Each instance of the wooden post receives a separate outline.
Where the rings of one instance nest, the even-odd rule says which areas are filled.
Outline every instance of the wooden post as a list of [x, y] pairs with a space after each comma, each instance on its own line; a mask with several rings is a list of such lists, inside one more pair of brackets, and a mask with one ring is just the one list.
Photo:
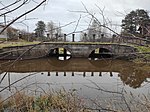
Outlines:
[[95, 40], [96, 34], [93, 34], [93, 42], [95, 42]]
[[113, 75], [111, 71], [110, 73], [110, 77], [114, 76]]
[[66, 42], [66, 34], [64, 34], [64, 42]]
[[76, 41], [75, 40], [75, 34], [72, 34], [72, 42]]
[[117, 35], [113, 34], [112, 39], [112, 43], [116, 42], [115, 41], [116, 36]]
[[58, 76], [58, 72], [56, 72], [56, 76]]
[[104, 38], [104, 34], [101, 34], [101, 42], [103, 42]]
[[57, 42], [58, 40], [58, 33], [55, 34], [56, 40]]
[[86, 72], [83, 72], [83, 77], [85, 77], [86, 76]]
[[102, 74], [103, 73], [99, 72], [99, 76], [102, 76]]
[[66, 76], [66, 72], [64, 72], [64, 76]]
[[72, 76], [74, 76], [74, 72], [72, 72]]
[[50, 35], [51, 34], [47, 33], [47, 37], [50, 41]]
[[50, 72], [49, 71], [47, 76], [50, 76]]
[[86, 41], [87, 35], [88, 34], [84, 33], [84, 37], [83, 41]]

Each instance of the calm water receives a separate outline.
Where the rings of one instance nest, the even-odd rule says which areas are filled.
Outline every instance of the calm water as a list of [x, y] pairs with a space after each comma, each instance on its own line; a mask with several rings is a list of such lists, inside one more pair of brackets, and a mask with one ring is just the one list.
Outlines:
[[[2, 81], [0, 86], [0, 90], [1, 90], [0, 94], [4, 99], [17, 91], [26, 90], [27, 93], [31, 95], [39, 95], [45, 92], [56, 90], [64, 89], [68, 91], [73, 90], [77, 92], [80, 97], [96, 99], [110, 100], [110, 98], [121, 102], [119, 94], [112, 94], [106, 91], [120, 92], [124, 91], [128, 94], [140, 95], [144, 95], [149, 96], [150, 94], [150, 83], [149, 85], [150, 77], [150, 66], [147, 64], [141, 64], [139, 65], [131, 62], [118, 60], [90, 60], [82, 58], [78, 58], [62, 61], [56, 59], [50, 58], [43, 58], [45, 59], [28, 60], [16, 62], [10, 61], [1, 61], [1, 74], [0, 76]], [[9, 88], [2, 90], [9, 85], [9, 84], [15, 83]], [[18, 80], [22, 78], [21, 82], [13, 83]], [[104, 91], [96, 90], [97, 86]], [[23, 77], [27, 77], [24, 80]], [[31, 75], [28, 77], [25, 76]], [[5, 76], [3, 80], [2, 79]]]

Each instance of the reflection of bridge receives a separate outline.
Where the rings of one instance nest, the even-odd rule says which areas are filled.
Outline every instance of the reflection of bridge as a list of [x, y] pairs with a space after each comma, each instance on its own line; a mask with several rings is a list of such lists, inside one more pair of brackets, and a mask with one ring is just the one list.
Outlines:
[[[68, 76], [68, 72], [70, 73], [71, 71], [72, 76], [76, 75], [73, 73], [78, 72], [80, 72], [80, 75], [83, 75], [83, 77], [87, 77], [87, 71], [89, 75], [90, 73], [90, 76], [97, 76], [95, 75], [103, 76], [102, 72], [109, 72], [109, 74], [112, 78], [113, 74], [112, 72], [117, 72], [120, 74], [118, 75], [123, 82], [128, 85], [135, 88], [140, 87], [140, 85], [147, 79], [145, 78], [150, 78], [149, 64], [148, 66], [146, 66], [142, 65], [142, 67], [137, 64], [128, 61], [118, 60], [89, 60], [85, 58], [73, 58], [70, 60], [61, 61], [56, 59], [57, 58], [41, 58], [43, 59], [25, 60], [18, 61], [14, 63], [14, 61], [7, 61], [1, 60], [0, 63], [1, 66], [0, 67], [1, 72], [13, 72], [17, 73], [40, 72], [47, 72], [48, 77], [49, 76], [53, 74], [50, 72], [56, 72], [55, 75], [57, 76], [61, 75]], [[147, 70], [144, 70], [144, 68], [147, 68]], [[60, 72], [61, 72], [61, 74], [57, 73]]]
[[[69, 60], [62, 61], [58, 60], [55, 58], [43, 58], [43, 59], [25, 60], [19, 61], [15, 63], [14, 64], [14, 65], [9, 68], [9, 65], [11, 65], [11, 61], [2, 61], [1, 59], [0, 64], [1, 65], [0, 70], [3, 72], [16, 72], [20, 73], [25, 72], [54, 72], [52, 71], [61, 72], [98, 72], [117, 72], [122, 73], [129, 72], [131, 73], [136, 71], [134, 70], [138, 68], [138, 65], [132, 62], [120, 60], [89, 60], [85, 58], [73, 58]], [[14, 62], [13, 60], [12, 63]]]
[[[108, 43], [90, 42], [46, 42], [39, 44], [35, 45], [31, 45], [12, 47], [7, 47], [2, 49], [1, 51], [1, 55], [0, 57], [5, 57], [4, 59], [14, 59], [21, 55], [22, 55], [21, 58], [23, 59], [27, 59], [43, 57], [49, 55], [53, 54], [55, 50], [55, 54], [57, 51], [57, 54], [65, 55], [67, 54], [67, 50], [68, 51], [70, 52], [72, 57], [86, 57], [86, 58], [90, 56], [103, 57], [126, 57], [133, 56], [133, 54], [137, 51], [134, 47], [126, 45], [113, 43]], [[59, 48], [64, 48], [62, 54], [59, 52]], [[4, 52], [6, 53], [3, 53]]]

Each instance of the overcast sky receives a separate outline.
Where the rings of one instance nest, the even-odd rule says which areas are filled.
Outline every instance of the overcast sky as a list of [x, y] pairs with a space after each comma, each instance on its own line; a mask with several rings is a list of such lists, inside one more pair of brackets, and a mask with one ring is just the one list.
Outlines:
[[[88, 10], [92, 13], [96, 15], [100, 22], [102, 22], [102, 16], [98, 13], [100, 12], [98, 8], [97, 7], [98, 5], [101, 9], [105, 8], [104, 10], [104, 14], [106, 18], [107, 18], [112, 22], [113, 26], [112, 26], [114, 30], [119, 31], [118, 29], [121, 29], [116, 26], [121, 24], [121, 21], [125, 16], [128, 13], [132, 10], [140, 9], [144, 9], [148, 11], [150, 11], [150, 6], [149, 8], [150, 0], [49, 0], [45, 6], [42, 6], [36, 10], [26, 16], [26, 18], [35, 18], [33, 19], [24, 21], [24, 22], [26, 25], [19, 23], [14, 23], [13, 26], [17, 27], [15, 28], [20, 28], [26, 30], [27, 30], [27, 25], [28, 27], [30, 32], [35, 30], [34, 29], [36, 28], [35, 24], [39, 21], [41, 20], [45, 22], [46, 23], [50, 21], [52, 21], [57, 25], [64, 25], [73, 21], [76, 21], [76, 23], [72, 24], [69, 26], [63, 28], [63, 32], [68, 33], [74, 30], [78, 20], [81, 15], [81, 19], [78, 26], [77, 30], [82, 30], [88, 27], [88, 25], [90, 21], [90, 16], [87, 16], [87, 14], [72, 12], [73, 11], [85, 11], [84, 7], [83, 7], [82, 3], [84, 3]], [[32, 0], [31, 1], [31, 2], [18, 10], [8, 15], [7, 16], [7, 20], [11, 20], [11, 19], [16, 17], [22, 13], [28, 10], [37, 5], [36, 3], [32, 2]], [[7, 5], [16, 0], [0, 0], [4, 5]], [[38, 3], [42, 0], [33, 0], [38, 2]], [[0, 6], [1, 7], [3, 7], [1, 3]], [[1, 16], [1, 22], [3, 21]]]

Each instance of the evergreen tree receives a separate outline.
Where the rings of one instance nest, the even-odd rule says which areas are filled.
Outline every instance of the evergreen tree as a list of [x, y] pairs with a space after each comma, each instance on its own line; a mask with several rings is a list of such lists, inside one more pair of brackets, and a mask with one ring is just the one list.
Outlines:
[[134, 34], [134, 35], [138, 34], [138, 30], [139, 26], [143, 24], [144, 23], [149, 20], [149, 17], [147, 11], [146, 11], [142, 9], [137, 9], [136, 11], [132, 11], [124, 17], [126, 18], [122, 20], [122, 34], [129, 35], [130, 34]]
[[44, 37], [45, 28], [46, 26], [44, 22], [42, 21], [38, 21], [37, 25], [36, 23], [37, 28], [35, 30], [36, 35], [39, 37]]

